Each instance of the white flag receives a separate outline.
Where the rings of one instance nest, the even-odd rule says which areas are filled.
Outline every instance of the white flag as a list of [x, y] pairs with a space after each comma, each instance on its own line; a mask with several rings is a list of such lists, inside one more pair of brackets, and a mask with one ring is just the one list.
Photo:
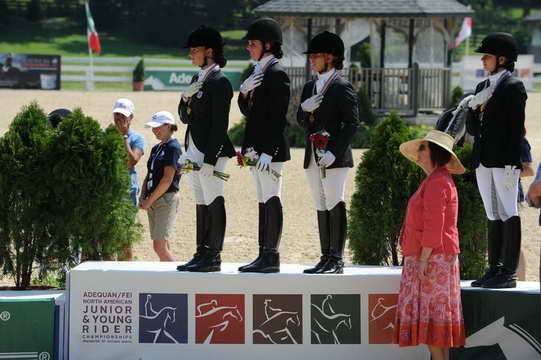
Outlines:
[[472, 17], [465, 17], [463, 22], [462, 27], [456, 38], [452, 44], [452, 48], [456, 48], [458, 45], [472, 34], [472, 23], [473, 25]]

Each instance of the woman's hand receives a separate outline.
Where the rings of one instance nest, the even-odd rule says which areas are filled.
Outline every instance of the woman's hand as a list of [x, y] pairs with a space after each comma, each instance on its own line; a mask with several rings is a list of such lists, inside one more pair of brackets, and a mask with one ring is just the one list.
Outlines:
[[428, 280], [427, 268], [427, 264], [428, 264], [427, 260], [420, 260], [419, 262], [418, 273], [419, 279], [422, 281]]
[[148, 210], [152, 205], [152, 204], [149, 199], [140, 199], [139, 204], [139, 208], [144, 210]]

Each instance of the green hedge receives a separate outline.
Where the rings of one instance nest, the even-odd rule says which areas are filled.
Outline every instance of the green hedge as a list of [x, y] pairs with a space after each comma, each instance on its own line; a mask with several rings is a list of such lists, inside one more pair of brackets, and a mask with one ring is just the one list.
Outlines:
[[[354, 263], [370, 265], [400, 265], [399, 237], [409, 198], [414, 193], [425, 176], [421, 169], [401, 155], [398, 149], [400, 144], [411, 139], [420, 137], [418, 133], [425, 128], [410, 128], [395, 112], [375, 127], [370, 150], [365, 152], [357, 169], [355, 184], [356, 188], [352, 198], [349, 214], [349, 225], [348, 232]], [[485, 263], [486, 241], [486, 218], [481, 198], [478, 191], [474, 172], [469, 170], [463, 175], [453, 177], [459, 196], [459, 211], [458, 226], [461, 250], [461, 278], [476, 278], [482, 275]], [[456, 151], [463, 164], [469, 164], [472, 150], [470, 145]]]
[[122, 138], [112, 125], [105, 131], [101, 130], [98, 123], [77, 110], [55, 129], [49, 127], [46, 115], [35, 102], [24, 108], [14, 119], [5, 135], [0, 138], [0, 192], [4, 196], [0, 206], [0, 266], [2, 273], [14, 277], [17, 289], [30, 286], [33, 271], [37, 270], [41, 279], [52, 272], [63, 272], [78, 263], [82, 252], [88, 260], [110, 259], [127, 245], [139, 239], [141, 235], [141, 227], [136, 221], [136, 209], [128, 198], [129, 194], [130, 180], [126, 167], [127, 160]]

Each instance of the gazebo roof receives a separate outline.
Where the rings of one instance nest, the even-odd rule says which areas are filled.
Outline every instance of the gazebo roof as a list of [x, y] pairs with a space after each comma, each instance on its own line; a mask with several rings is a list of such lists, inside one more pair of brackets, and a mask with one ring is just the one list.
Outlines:
[[524, 18], [524, 21], [529, 22], [541, 22], [541, 12], [539, 12]]
[[271, 0], [255, 8], [255, 12], [261, 15], [272, 16], [281, 16], [316, 17], [320, 16], [361, 17], [418, 17], [441, 16], [464, 16], [471, 15], [473, 12], [467, 7], [454, 0]]

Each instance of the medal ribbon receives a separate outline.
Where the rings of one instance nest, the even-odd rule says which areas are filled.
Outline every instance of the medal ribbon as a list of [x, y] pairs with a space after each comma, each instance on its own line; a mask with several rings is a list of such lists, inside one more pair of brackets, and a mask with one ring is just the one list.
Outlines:
[[[261, 68], [262, 75], [263, 74], [265, 74], [268, 68], [278, 63], [280, 61], [273, 56], [272, 59], [269, 60], [264, 67]], [[249, 98], [249, 106], [252, 107], [253, 103], [253, 97], [255, 92], [255, 88], [254, 90], [250, 91]]]
[[[341, 76], [339, 72], [340, 71], [335, 71], [333, 75], [329, 77], [329, 78], [324, 84], [320, 92], [320, 94], [324, 97], [327, 91], [335, 80], [339, 78]], [[309, 118], [312, 123], [315, 119], [314, 112], [310, 113], [310, 117]], [[317, 92], [317, 80], [314, 84], [314, 89], [313, 91], [315, 95]]]

